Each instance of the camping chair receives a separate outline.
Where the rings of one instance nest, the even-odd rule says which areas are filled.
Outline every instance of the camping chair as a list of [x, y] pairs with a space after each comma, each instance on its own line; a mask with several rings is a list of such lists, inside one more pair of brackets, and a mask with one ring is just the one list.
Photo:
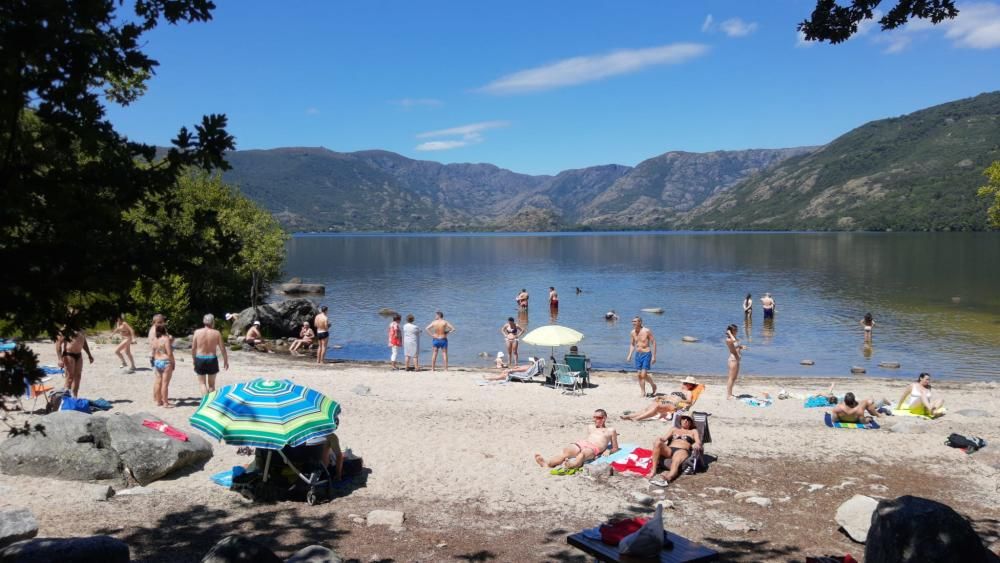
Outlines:
[[537, 361], [533, 362], [531, 366], [527, 372], [511, 372], [508, 376], [508, 381], [521, 381], [525, 382], [534, 381], [535, 376], [542, 375], [546, 366], [545, 360], [538, 358]]
[[[712, 414], [705, 412], [699, 411], [695, 411], [691, 413], [686, 413], [694, 419], [695, 425], [703, 446], [701, 451], [696, 454], [692, 453], [684, 463], [683, 466], [683, 474], [691, 474], [704, 469], [707, 465], [705, 461], [705, 445], [712, 442], [709, 426], [708, 418]], [[677, 429], [681, 427], [680, 414], [674, 415], [674, 425]]]
[[691, 392], [691, 398], [690, 402], [684, 401], [679, 402], [677, 411], [678, 413], [690, 411], [693, 407], [702, 393], [705, 391], [705, 384], [698, 384]]
[[[49, 379], [47, 376], [44, 380], [30, 386], [26, 378], [24, 381], [26, 387], [24, 399], [32, 399], [31, 413], [34, 413], [36, 408], [39, 397], [44, 397], [46, 408], [46, 412], [49, 412], [49, 404], [54, 387], [52, 386], [44, 385], [44, 381]], [[17, 401], [20, 408], [23, 412], [28, 412], [22, 403], [19, 396]]]
[[591, 368], [591, 363], [590, 359], [584, 355], [576, 354], [565, 354], [564, 359], [565, 363], [568, 365], [570, 370], [578, 373], [583, 383], [583, 387], [589, 387], [590, 383], [589, 379]]
[[582, 396], [583, 390], [581, 383], [581, 378], [579, 372], [575, 372], [571, 371], [568, 365], [556, 363], [554, 366], [554, 387], [558, 388], [561, 386], [565, 388], [563, 393], [569, 393], [574, 394], [578, 391]]

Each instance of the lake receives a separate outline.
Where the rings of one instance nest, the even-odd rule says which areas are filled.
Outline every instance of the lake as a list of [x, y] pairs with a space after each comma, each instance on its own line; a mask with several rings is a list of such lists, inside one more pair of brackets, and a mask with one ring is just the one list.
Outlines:
[[[330, 359], [388, 360], [386, 332], [389, 319], [377, 314], [382, 307], [416, 316], [418, 326], [425, 327], [439, 309], [456, 328], [449, 343], [452, 366], [488, 366], [504, 344], [499, 329], [508, 317], [520, 318], [514, 297], [524, 287], [531, 295], [529, 312], [519, 320], [528, 331], [551, 322], [574, 328], [587, 335], [579, 346], [599, 369], [632, 369], [626, 362], [631, 317], [641, 315], [660, 346], [654, 372], [714, 374], [726, 373], [725, 326], [736, 323], [746, 350], [741, 373], [759, 375], [850, 375], [851, 366], [863, 366], [871, 376], [911, 378], [923, 370], [948, 379], [994, 379], [1000, 372], [1000, 233], [639, 233], [477, 234], [298, 234], [289, 241], [285, 275], [327, 286], [327, 295], [317, 301], [329, 305], [332, 327]], [[759, 298], [769, 291], [777, 303], [775, 319], [765, 325]], [[872, 346], [865, 346], [860, 319], [870, 311], [876, 321]], [[561, 301], [557, 317], [549, 313], [548, 286], [556, 286]], [[744, 323], [742, 301], [747, 292], [754, 296], [752, 322]], [[421, 339], [421, 364], [430, 364], [430, 338]], [[521, 343], [522, 362], [529, 354], [548, 354], [548, 350]], [[879, 362], [900, 362], [901, 369], [879, 369]], [[604, 321], [609, 309], [619, 314], [619, 322]], [[664, 308], [664, 314], [642, 313], [641, 308]], [[697, 343], [682, 343], [683, 335], [700, 339]], [[801, 359], [815, 360], [814, 367], [800, 366]]]

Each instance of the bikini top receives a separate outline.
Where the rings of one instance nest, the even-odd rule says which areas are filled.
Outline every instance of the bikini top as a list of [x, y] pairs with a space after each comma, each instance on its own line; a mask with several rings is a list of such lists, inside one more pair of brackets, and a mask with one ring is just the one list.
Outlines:
[[506, 324], [503, 328], [504, 333], [510, 335], [517, 335], [519, 331], [519, 327], [515, 326], [516, 327], [512, 327], [508, 324]]
[[689, 435], [675, 435], [673, 439], [676, 440], [678, 439], [687, 441], [690, 445], [694, 445], [695, 441], [693, 437]]

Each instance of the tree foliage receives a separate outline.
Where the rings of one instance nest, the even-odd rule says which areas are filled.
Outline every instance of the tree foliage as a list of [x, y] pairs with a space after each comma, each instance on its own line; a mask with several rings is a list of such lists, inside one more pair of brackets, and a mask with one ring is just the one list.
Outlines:
[[[178, 270], [171, 254], [125, 219], [123, 211], [135, 207], [141, 200], [168, 192], [186, 167], [226, 168], [223, 153], [234, 148], [234, 139], [225, 131], [225, 115], [207, 115], [191, 130], [182, 126], [165, 157], [155, 161], [155, 147], [133, 142], [116, 132], [105, 116], [104, 102], [126, 105], [141, 96], [158, 63], [141, 51], [143, 34], [163, 22], [171, 24], [209, 21], [214, 4], [207, 0], [136, 0], [131, 13], [120, 13], [121, 0], [79, 0], [71, 2], [40, 2], [33, 0], [10, 0], [0, 3], [0, 231], [0, 320], [24, 334], [54, 333], [61, 324], [69, 322], [87, 325], [112, 316], [128, 303], [136, 278], [153, 272]], [[79, 315], [70, 320], [68, 306], [78, 307]]]
[[990, 200], [990, 206], [987, 212], [990, 225], [994, 228], [1000, 229], [1000, 161], [994, 161], [983, 173], [988, 179], [987, 184], [979, 188], [978, 195], [983, 198]]
[[[816, 6], [810, 17], [798, 25], [798, 30], [803, 33], [806, 40], [815, 41], [828, 41], [833, 44], [842, 43], [856, 33], [861, 22], [876, 17], [876, 9], [883, 0], [850, 0], [847, 5], [840, 5], [837, 0], [817, 0]], [[959, 13], [954, 0], [896, 0], [895, 4], [877, 21], [883, 31], [895, 29], [901, 26], [911, 19], [926, 19], [935, 24], [956, 17]]]

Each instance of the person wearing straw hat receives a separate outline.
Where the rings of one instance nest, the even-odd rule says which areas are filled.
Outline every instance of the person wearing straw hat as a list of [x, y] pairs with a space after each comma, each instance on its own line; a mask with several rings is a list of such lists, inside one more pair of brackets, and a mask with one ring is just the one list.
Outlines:
[[700, 384], [693, 376], [687, 376], [681, 383], [680, 389], [665, 396], [655, 397], [653, 403], [643, 410], [635, 413], [620, 415], [622, 420], [638, 421], [658, 416], [669, 419], [676, 410], [690, 407], [696, 399], [695, 391]]
[[[649, 471], [655, 476], [649, 482], [652, 486], [665, 487], [680, 475], [682, 463], [691, 455], [693, 451], [702, 449], [702, 443], [693, 418], [688, 414], [680, 414], [681, 428], [673, 428], [663, 436], [655, 440], [652, 449], [653, 453]], [[669, 460], [669, 468], [667, 472], [658, 476], [656, 474], [661, 459]]]
[[[635, 359], [635, 367], [638, 371], [638, 380], [642, 396], [646, 397], [656, 394], [657, 386], [648, 372], [656, 360], [656, 341], [650, 329], [643, 326], [642, 319], [638, 316], [632, 319], [633, 329], [630, 335], [630, 347], [625, 361], [631, 361], [634, 353]], [[651, 395], [646, 395], [646, 383], [647, 379], [652, 387]]]

